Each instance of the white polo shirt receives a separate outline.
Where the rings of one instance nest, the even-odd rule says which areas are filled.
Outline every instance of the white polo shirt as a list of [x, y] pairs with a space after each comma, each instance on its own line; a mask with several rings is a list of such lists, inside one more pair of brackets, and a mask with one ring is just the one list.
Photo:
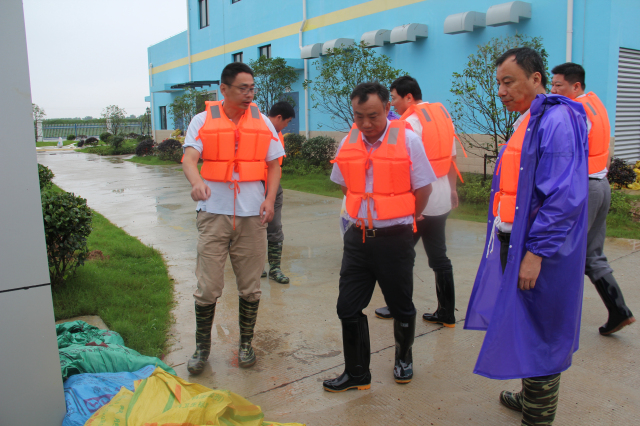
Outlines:
[[[211, 196], [205, 201], [198, 201], [196, 209], [216, 214], [234, 215], [234, 193], [233, 186], [229, 187], [229, 183], [223, 182], [214, 182], [203, 179], [211, 191]], [[265, 190], [260, 180], [250, 182], [238, 182], [239, 188], [235, 202], [235, 216], [258, 216], [260, 207], [265, 198]], [[200, 129], [205, 123], [207, 111], [195, 115], [188, 128], [183, 148], [191, 147], [196, 149], [202, 156], [203, 146], [202, 141], [196, 138]], [[265, 161], [271, 161], [283, 156], [285, 152], [273, 125], [266, 115], [261, 114], [262, 118], [271, 132], [273, 136], [268, 149]], [[238, 180], [239, 174], [234, 171], [233, 178]]]

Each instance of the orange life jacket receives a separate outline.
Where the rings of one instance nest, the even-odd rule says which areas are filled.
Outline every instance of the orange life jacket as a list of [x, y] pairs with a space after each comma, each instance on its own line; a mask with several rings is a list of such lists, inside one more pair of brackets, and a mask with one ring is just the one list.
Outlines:
[[527, 117], [522, 121], [507, 143], [507, 146], [501, 158], [499, 166], [501, 168], [500, 173], [500, 190], [495, 194], [493, 204], [493, 215], [497, 216], [499, 207], [500, 221], [513, 224], [515, 215], [517, 190], [520, 171], [520, 162], [523, 143], [530, 117], [528, 112]]
[[[336, 158], [332, 162], [337, 163], [343, 176], [348, 189], [346, 197], [346, 210], [351, 217], [358, 218], [360, 208], [362, 201], [372, 201], [373, 207], [377, 213], [377, 220], [384, 220], [405, 217], [415, 214], [415, 197], [411, 189], [411, 182], [410, 178], [411, 162], [405, 143], [405, 135], [406, 121], [397, 120], [390, 122], [387, 132], [379, 148], [374, 151], [367, 151], [360, 130], [354, 125], [349, 133]], [[373, 167], [373, 184], [372, 193], [366, 192], [366, 171], [369, 167]], [[371, 203], [367, 202], [367, 216], [369, 229], [373, 227], [373, 221], [370, 207]]]
[[[440, 103], [420, 103], [422, 104], [413, 105], [403, 114], [400, 120], [405, 120], [410, 116], [415, 113], [420, 121], [422, 128], [422, 139], [427, 157], [436, 176], [439, 178], [448, 174], [452, 164], [452, 150], [454, 137], [456, 137], [452, 120], [446, 108]], [[453, 162], [454, 167], [457, 168]]]
[[[264, 180], [265, 160], [270, 142], [273, 138], [256, 105], [252, 103], [240, 120], [237, 126], [227, 117], [220, 101], [206, 101], [206, 121], [199, 131], [198, 137], [203, 143], [202, 157], [204, 162], [200, 173], [204, 179], [217, 182], [230, 182], [255, 181]], [[234, 170], [239, 174], [238, 179], [233, 179]]]
[[[266, 190], [266, 185], [268, 174], [268, 165], [265, 163], [264, 179], [265, 183], [265, 188]], [[279, 132], [279, 139], [282, 145], [282, 146], [284, 150], [284, 138], [281, 132]], [[279, 165], [282, 166], [283, 161], [283, 157], [285, 157], [286, 155], [286, 154], [282, 157], [279, 157], [278, 162], [279, 160]], [[282, 169], [279, 171], [281, 172], [280, 177], [282, 177]]]
[[589, 146], [588, 169], [589, 174], [600, 172], [606, 167], [609, 155], [610, 132], [611, 130], [607, 112], [605, 107], [598, 97], [592, 91], [583, 96], [574, 100], [583, 104], [586, 114], [592, 124], [588, 137]]

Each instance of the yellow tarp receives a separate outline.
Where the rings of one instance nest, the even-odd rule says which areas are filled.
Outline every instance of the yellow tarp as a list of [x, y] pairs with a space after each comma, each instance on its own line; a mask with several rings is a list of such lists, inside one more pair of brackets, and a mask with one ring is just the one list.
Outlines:
[[299, 423], [274, 423], [262, 420], [264, 416], [260, 408], [238, 395], [226, 390], [213, 390], [198, 384], [187, 382], [157, 367], [153, 374], [146, 379], [135, 382], [135, 391], [132, 392], [123, 387], [115, 397], [88, 419], [84, 426], [202, 426], [207, 425], [224, 426], [305, 426]]

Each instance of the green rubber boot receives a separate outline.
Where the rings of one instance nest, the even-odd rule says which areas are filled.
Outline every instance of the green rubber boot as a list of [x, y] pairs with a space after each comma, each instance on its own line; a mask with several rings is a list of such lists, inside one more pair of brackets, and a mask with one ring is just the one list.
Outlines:
[[269, 274], [269, 278], [281, 284], [288, 284], [290, 281], [288, 277], [284, 275], [284, 274], [280, 268], [281, 263], [282, 251], [282, 242], [268, 242], [268, 260], [270, 267]]
[[215, 313], [215, 303], [211, 305], [202, 306], [195, 303], [196, 329], [196, 349], [193, 355], [188, 361], [187, 368], [190, 374], [195, 375], [199, 375], [203, 370], [210, 353], [211, 343], [211, 333], [213, 321]]
[[249, 302], [241, 298], [239, 300], [239, 315], [240, 337], [240, 344], [238, 354], [238, 363], [240, 368], [247, 368], [253, 366], [256, 361], [255, 353], [251, 345], [254, 334], [254, 330], [256, 322], [259, 303], [259, 300], [254, 302]]

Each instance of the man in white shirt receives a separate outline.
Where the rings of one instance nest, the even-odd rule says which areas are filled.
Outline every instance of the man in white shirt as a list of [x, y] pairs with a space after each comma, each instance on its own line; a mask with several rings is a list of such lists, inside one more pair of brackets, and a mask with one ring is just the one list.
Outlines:
[[[433, 313], [423, 313], [423, 320], [432, 323], [438, 323], [451, 328], [455, 327], [455, 294], [452, 264], [446, 253], [446, 246], [445, 227], [447, 218], [452, 208], [456, 208], [458, 204], [458, 197], [456, 189], [457, 174], [455, 166], [456, 150], [454, 140], [440, 141], [434, 134], [424, 131], [414, 106], [428, 103], [422, 101], [422, 93], [418, 82], [410, 76], [403, 76], [394, 81], [391, 86], [391, 104], [395, 109], [412, 127], [414, 132], [420, 137], [429, 157], [428, 145], [441, 144], [447, 146], [451, 145], [450, 168], [432, 184], [432, 192], [427, 205], [417, 223], [418, 232], [413, 236], [415, 245], [421, 238], [428, 258], [429, 266], [435, 272], [436, 291], [438, 302], [438, 309]], [[388, 308], [384, 307], [376, 310], [376, 316], [385, 319], [391, 318]], [[443, 113], [442, 118], [453, 124], [448, 116]]]
[[[251, 345], [261, 293], [260, 280], [267, 249], [266, 229], [274, 214], [274, 203], [280, 179], [280, 167], [277, 160], [285, 154], [278, 135], [269, 119], [261, 113], [252, 102], [255, 90], [252, 68], [242, 63], [230, 63], [222, 71], [220, 88], [224, 102], [207, 102], [205, 112], [196, 115], [189, 125], [184, 146], [183, 170], [192, 187], [191, 196], [197, 203], [197, 220], [198, 236], [196, 273], [197, 288], [194, 294], [196, 319], [196, 351], [188, 362], [189, 373], [196, 375], [203, 371], [210, 352], [211, 332], [217, 299], [221, 296], [224, 285], [224, 265], [229, 255], [236, 276], [239, 298], [240, 343], [238, 357], [239, 367], [250, 367], [257, 361]], [[265, 167], [267, 167], [267, 193], [265, 197], [263, 184]], [[198, 172], [198, 163], [201, 157], [204, 161], [202, 171]]]
[[598, 329], [601, 335], [609, 335], [636, 321], [626, 304], [623, 295], [605, 255], [603, 251], [606, 234], [606, 218], [610, 207], [611, 195], [611, 188], [607, 178], [609, 159], [610, 126], [606, 109], [602, 103], [593, 92], [585, 94], [585, 70], [581, 65], [569, 62], [554, 67], [551, 92], [582, 103], [587, 115], [587, 126], [589, 134], [589, 189], [587, 251], [585, 272], [596, 288], [608, 311], [608, 322]]

